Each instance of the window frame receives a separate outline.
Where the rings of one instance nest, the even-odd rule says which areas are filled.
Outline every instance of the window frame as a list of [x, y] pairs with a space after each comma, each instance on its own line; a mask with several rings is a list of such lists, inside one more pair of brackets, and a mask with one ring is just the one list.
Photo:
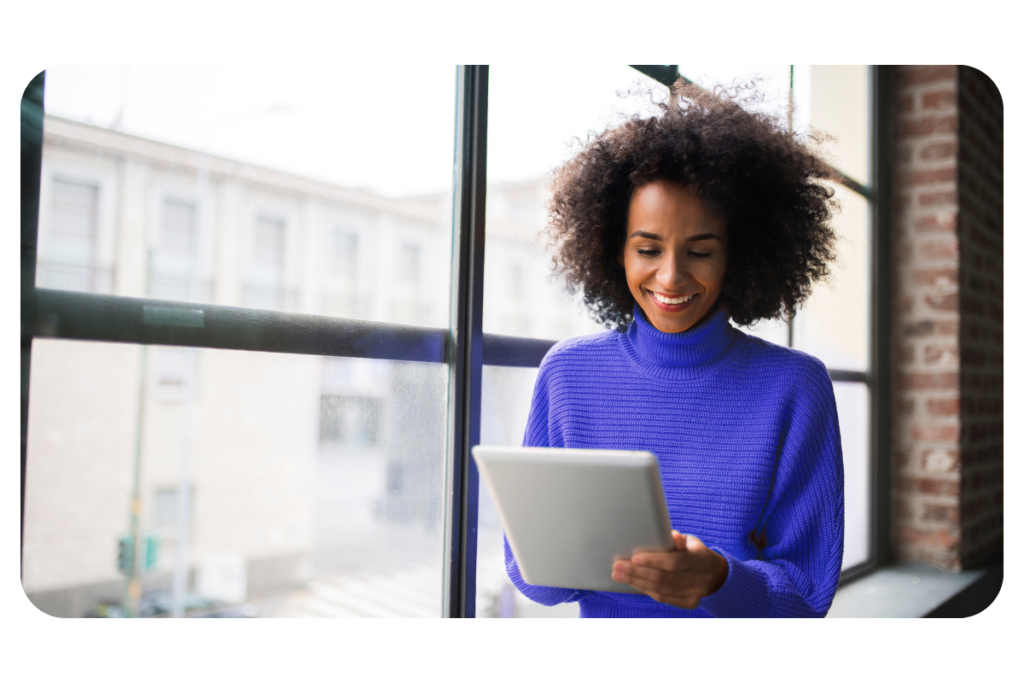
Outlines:
[[[451, 290], [448, 329], [391, 324], [307, 314], [38, 288], [35, 283], [42, 174], [43, 71], [30, 83], [22, 100], [21, 203], [21, 544], [23, 553], [29, 383], [32, 341], [37, 337], [363, 358], [444, 363], [448, 369], [443, 617], [475, 617], [477, 512], [479, 480], [469, 449], [479, 443], [482, 366], [537, 367], [555, 341], [482, 333], [485, 231], [488, 66], [457, 66]], [[871, 66], [872, 188], [846, 178], [843, 184], [867, 199], [871, 206], [871, 354], [867, 373], [829, 368], [832, 381], [866, 383], [870, 397], [870, 561], [843, 571], [841, 584], [889, 562], [890, 479], [889, 464], [891, 350], [888, 300], [890, 291], [888, 230], [891, 179], [890, 68]], [[667, 85], [676, 80], [677, 67], [633, 67]]]

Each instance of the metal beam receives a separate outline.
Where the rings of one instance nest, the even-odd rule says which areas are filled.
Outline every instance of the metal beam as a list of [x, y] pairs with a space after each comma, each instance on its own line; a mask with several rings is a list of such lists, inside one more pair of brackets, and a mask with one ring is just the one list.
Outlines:
[[27, 432], [32, 336], [26, 332], [35, 316], [32, 293], [35, 289], [35, 278], [41, 172], [43, 125], [45, 72], [41, 72], [32, 80], [24, 91], [21, 103], [21, 177], [20, 181], [21, 201], [21, 352], [21, 464], [20, 472], [21, 496], [21, 552], [23, 557], [24, 542], [25, 496], [27, 454]]
[[475, 613], [478, 476], [470, 451], [480, 440], [480, 394], [483, 358], [482, 312], [485, 236], [486, 153], [488, 66], [461, 66], [458, 71], [459, 114], [457, 123], [455, 208], [456, 214], [452, 261], [454, 265], [451, 316], [451, 341], [447, 358], [449, 364], [448, 491], [446, 511], [445, 617], [474, 617]]

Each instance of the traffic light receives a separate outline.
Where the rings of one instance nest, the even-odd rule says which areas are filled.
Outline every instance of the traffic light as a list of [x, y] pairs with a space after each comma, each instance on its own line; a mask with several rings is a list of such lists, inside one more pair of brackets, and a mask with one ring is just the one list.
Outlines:
[[145, 538], [145, 547], [144, 566], [143, 571], [147, 572], [154, 568], [158, 562], [159, 548], [159, 538], [154, 535], [147, 535]]
[[[120, 538], [118, 544], [118, 553], [117, 566], [119, 571], [125, 574], [129, 574], [133, 571], [135, 559], [134, 550], [134, 536], [128, 535]], [[147, 534], [144, 538], [144, 545], [143, 566], [139, 568], [140, 573], [146, 573], [155, 567], [158, 561], [160, 540], [158, 536]]]
[[117, 566], [119, 571], [125, 574], [132, 573], [134, 566], [134, 537], [130, 536], [123, 536], [118, 543], [118, 553]]

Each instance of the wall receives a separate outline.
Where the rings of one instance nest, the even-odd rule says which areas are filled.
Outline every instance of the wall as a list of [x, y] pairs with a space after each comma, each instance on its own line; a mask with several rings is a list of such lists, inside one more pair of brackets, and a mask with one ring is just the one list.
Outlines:
[[944, 569], [956, 570], [987, 561], [1002, 548], [1002, 108], [997, 89], [983, 73], [965, 66], [906, 66], [896, 68], [895, 172], [893, 234], [894, 421], [893, 425], [895, 550], [897, 561], [922, 561]]

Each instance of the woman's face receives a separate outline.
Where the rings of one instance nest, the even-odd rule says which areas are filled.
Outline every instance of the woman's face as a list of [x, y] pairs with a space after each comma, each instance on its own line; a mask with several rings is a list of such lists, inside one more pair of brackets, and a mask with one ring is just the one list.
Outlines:
[[661, 332], [674, 333], [686, 331], [706, 319], [712, 312], [722, 289], [727, 263], [727, 236], [724, 222], [709, 212], [698, 198], [682, 185], [665, 181], [654, 181], [637, 189], [634, 193], [628, 211], [626, 242], [619, 261], [624, 268], [629, 288], [649, 323]]

